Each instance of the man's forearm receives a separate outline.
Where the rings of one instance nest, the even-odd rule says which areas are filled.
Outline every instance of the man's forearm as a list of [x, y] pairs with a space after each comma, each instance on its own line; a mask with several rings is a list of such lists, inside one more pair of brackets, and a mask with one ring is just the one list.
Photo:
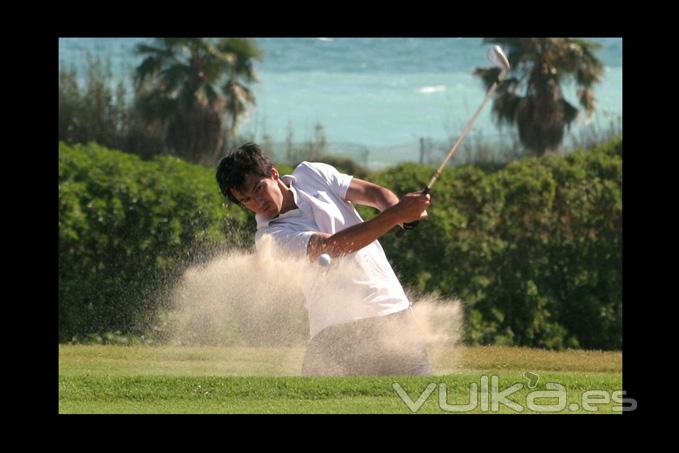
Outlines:
[[334, 234], [318, 232], [312, 236], [307, 246], [307, 254], [310, 260], [316, 259], [320, 254], [327, 253], [334, 257], [353, 253], [370, 244], [389, 231], [395, 226], [403, 223], [426, 218], [426, 208], [430, 202], [430, 195], [419, 192], [406, 194], [401, 200], [390, 190], [362, 180], [353, 180], [345, 198], [352, 203], [368, 205], [378, 209], [382, 212], [370, 220], [350, 227]]
[[381, 213], [385, 211], [392, 206], [399, 202], [399, 198], [391, 191], [385, 188], [380, 188], [381, 190], [375, 194], [375, 203], [374, 207], [378, 209]]
[[358, 179], [354, 179], [346, 195], [346, 200], [351, 202], [355, 205], [363, 205], [375, 208], [382, 212], [399, 202], [399, 198], [390, 190], [372, 183]]
[[357, 251], [373, 242], [399, 224], [398, 218], [393, 210], [387, 209], [368, 221], [357, 224], [330, 236], [325, 237], [318, 245], [321, 250], [317, 253], [328, 253], [332, 256], [337, 256], [349, 254]]

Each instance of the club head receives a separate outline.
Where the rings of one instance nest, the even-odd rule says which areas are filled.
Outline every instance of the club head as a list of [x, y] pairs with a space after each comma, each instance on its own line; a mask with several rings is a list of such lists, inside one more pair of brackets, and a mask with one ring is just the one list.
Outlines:
[[503, 80], [510, 68], [509, 62], [506, 56], [500, 47], [496, 45], [490, 49], [488, 57], [495, 66], [499, 67], [501, 70], [498, 80]]

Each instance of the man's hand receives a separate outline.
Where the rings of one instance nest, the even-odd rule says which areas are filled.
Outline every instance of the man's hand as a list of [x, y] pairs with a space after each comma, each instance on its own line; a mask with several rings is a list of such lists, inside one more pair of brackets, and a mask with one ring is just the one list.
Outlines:
[[389, 210], [393, 210], [400, 224], [422, 220], [427, 218], [426, 208], [431, 204], [431, 198], [430, 194], [424, 194], [421, 192], [412, 192], [403, 196], [396, 205], [392, 206]]

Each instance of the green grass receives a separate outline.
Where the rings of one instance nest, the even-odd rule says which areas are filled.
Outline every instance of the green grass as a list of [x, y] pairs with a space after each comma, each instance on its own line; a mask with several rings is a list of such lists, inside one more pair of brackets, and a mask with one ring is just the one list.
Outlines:
[[[547, 383], [557, 383], [565, 387], [565, 408], [560, 413], [591, 412], [583, 408], [583, 392], [599, 390], [611, 395], [622, 389], [621, 352], [574, 351], [556, 352], [519, 348], [493, 347], [438, 349], [430, 351], [435, 375], [431, 377], [299, 377], [304, 348], [259, 348], [80, 346], [62, 345], [59, 352], [59, 413], [413, 413], [393, 388], [397, 382], [414, 402], [431, 383], [438, 385], [415, 413], [448, 413], [439, 407], [440, 391], [445, 390], [444, 404], [467, 404], [470, 400], [470, 388], [481, 387], [482, 381], [497, 375], [499, 392], [508, 391], [512, 385], [521, 384], [521, 388], [507, 397], [528, 411], [527, 399], [531, 392], [549, 390]], [[472, 412], [517, 413], [514, 409], [500, 403], [495, 411], [491, 402], [485, 407], [480, 400]], [[609, 398], [608, 403], [592, 405], [600, 413], [620, 412], [620, 403]], [[535, 399], [538, 405], [557, 405], [561, 402], [556, 398]], [[540, 376], [536, 385], [529, 389], [526, 371]]]

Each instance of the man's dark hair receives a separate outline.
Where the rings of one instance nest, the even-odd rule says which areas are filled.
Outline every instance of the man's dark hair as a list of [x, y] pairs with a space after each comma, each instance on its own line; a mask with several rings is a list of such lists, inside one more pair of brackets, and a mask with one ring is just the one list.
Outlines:
[[230, 149], [224, 157], [219, 162], [216, 173], [216, 177], [221, 193], [234, 203], [239, 204], [238, 200], [231, 194], [230, 189], [234, 188], [239, 191], [243, 192], [246, 174], [250, 173], [264, 177], [270, 176], [270, 171], [274, 164], [264, 155], [260, 147], [256, 143], [248, 142], [236, 148]]

